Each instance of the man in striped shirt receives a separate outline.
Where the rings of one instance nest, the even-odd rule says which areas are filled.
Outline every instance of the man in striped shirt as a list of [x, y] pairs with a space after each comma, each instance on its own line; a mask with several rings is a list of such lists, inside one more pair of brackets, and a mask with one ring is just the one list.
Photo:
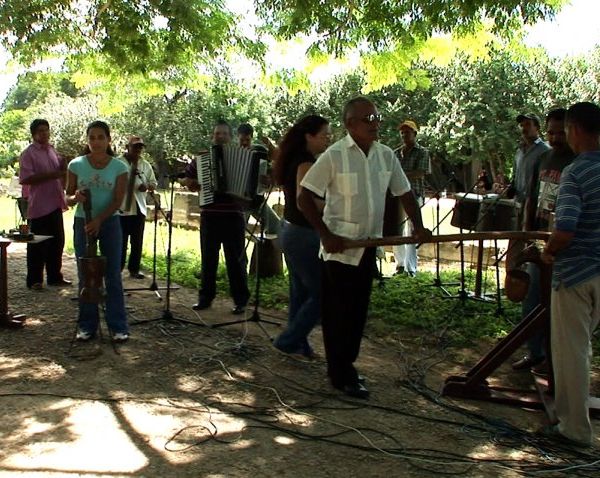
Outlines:
[[554, 230], [543, 252], [542, 258], [553, 265], [551, 313], [551, 343], [555, 385], [556, 412], [559, 423], [551, 428], [550, 432], [581, 445], [590, 445], [594, 436], [589, 416], [589, 401], [591, 346], [592, 335], [600, 320], [600, 201], [600, 107], [592, 103], [585, 102], [572, 105], [567, 112], [566, 121], [567, 141], [577, 156], [572, 164], [565, 168], [561, 177], [557, 204]]

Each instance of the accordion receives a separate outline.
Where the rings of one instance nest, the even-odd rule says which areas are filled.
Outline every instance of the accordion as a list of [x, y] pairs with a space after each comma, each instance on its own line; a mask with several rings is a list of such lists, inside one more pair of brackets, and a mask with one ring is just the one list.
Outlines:
[[201, 187], [199, 194], [199, 203], [201, 207], [215, 203], [215, 195], [224, 194], [239, 200], [250, 202], [254, 201], [257, 195], [261, 194], [259, 187], [259, 177], [266, 173], [267, 166], [266, 153], [232, 145], [213, 145], [210, 151], [196, 156], [198, 181]]

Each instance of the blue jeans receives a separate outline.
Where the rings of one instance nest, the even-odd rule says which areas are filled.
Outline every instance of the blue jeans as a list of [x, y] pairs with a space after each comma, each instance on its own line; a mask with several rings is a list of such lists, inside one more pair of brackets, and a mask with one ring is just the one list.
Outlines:
[[288, 269], [289, 279], [289, 299], [288, 322], [286, 329], [275, 339], [274, 345], [281, 350], [288, 353], [301, 353], [306, 355], [310, 354], [312, 350], [308, 341], [308, 336], [321, 317], [321, 268], [318, 256], [320, 242], [318, 233], [314, 229], [296, 225], [283, 220], [279, 238]]
[[[535, 264], [528, 262], [526, 267], [530, 278], [528, 292], [522, 303], [522, 318], [524, 318], [541, 302], [540, 281], [540, 274], [538, 266]], [[537, 359], [545, 357], [545, 352], [544, 348], [545, 336], [542, 332], [536, 332], [527, 342], [530, 358]]]
[[[105, 305], [106, 309], [105, 318], [108, 326], [112, 333], [128, 333], [127, 316], [125, 306], [121, 274], [122, 234], [119, 216], [112, 216], [104, 221], [101, 226], [98, 237], [100, 255], [106, 256], [105, 285], [106, 292]], [[79, 307], [78, 322], [80, 330], [94, 334], [98, 328], [99, 318], [98, 304], [83, 303], [79, 301]], [[74, 223], [74, 245], [77, 258], [86, 256], [86, 235], [84, 229], [84, 219], [76, 217]], [[82, 273], [78, 263], [79, 294], [84, 284]]]

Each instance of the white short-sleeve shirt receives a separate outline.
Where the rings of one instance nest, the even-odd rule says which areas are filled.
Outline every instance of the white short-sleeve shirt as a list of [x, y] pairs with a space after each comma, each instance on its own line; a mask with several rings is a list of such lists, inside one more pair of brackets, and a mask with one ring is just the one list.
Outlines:
[[[410, 184], [392, 150], [388, 147], [377, 142], [373, 143], [367, 155], [360, 149], [349, 134], [329, 147], [308, 171], [301, 182], [301, 186], [326, 199], [323, 214], [323, 221], [332, 233], [350, 239], [382, 238], [382, 231], [386, 192], [388, 188], [394, 196], [402, 195], [410, 191]], [[320, 255], [325, 260], [333, 260], [352, 265], [358, 265], [364, 252], [364, 248], [347, 249], [341, 253], [326, 253], [321, 243]]]

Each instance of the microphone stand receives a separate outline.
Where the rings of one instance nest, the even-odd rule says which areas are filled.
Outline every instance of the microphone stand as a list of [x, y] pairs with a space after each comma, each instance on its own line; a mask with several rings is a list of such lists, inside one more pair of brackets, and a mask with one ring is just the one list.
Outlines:
[[171, 277], [172, 238], [173, 220], [174, 197], [175, 181], [178, 179], [179, 175], [169, 175], [170, 185], [170, 209], [165, 215], [168, 225], [168, 240], [166, 260], [166, 293], [163, 312], [161, 316], [156, 318], [145, 320], [137, 320], [130, 325], [144, 324], [159, 321], [176, 322], [188, 324], [205, 327], [206, 325], [202, 323], [174, 316], [170, 308]]
[[[445, 298], [459, 298], [463, 307], [469, 295], [465, 288], [465, 270], [464, 247], [464, 242], [461, 238], [458, 245], [460, 252], [460, 289], [456, 295], [451, 295], [446, 292], [444, 288]], [[459, 211], [458, 208], [461, 200], [456, 200], [453, 208], [449, 211], [444, 216], [438, 223], [432, 232], [433, 233], [438, 230], [442, 222], [452, 213]], [[473, 184], [465, 194], [465, 196], [471, 193], [477, 188], [478, 180]], [[461, 236], [463, 233], [463, 229], [462, 224], [459, 220], [459, 229]], [[453, 173], [451, 179], [455, 179], [454, 175]]]
[[[448, 297], [452, 297], [452, 295], [445, 286], [453, 286], [460, 285], [460, 282], [452, 282], [444, 284], [441, 280], [440, 273], [440, 244], [438, 241], [435, 245], [435, 257], [436, 269], [434, 281], [430, 286], [437, 287]], [[454, 172], [451, 172], [450, 177], [441, 187], [437, 189], [433, 196], [436, 200], [436, 225], [432, 232], [434, 232], [439, 229], [441, 225], [440, 216], [440, 192], [445, 190], [456, 178]]]
[[[159, 300], [163, 299], [159, 291], [162, 290], [167, 290], [167, 287], [158, 286], [156, 281], [157, 259], [157, 249], [158, 213], [160, 212], [165, 220], [167, 220], [167, 216], [160, 206], [160, 196], [151, 191], [154, 205], [153, 220], [153, 228], [154, 232], [153, 245], [153, 256], [152, 279], [152, 283], [147, 287], [142, 287], [124, 288], [124, 292], [145, 291], [153, 291]], [[178, 290], [180, 286], [173, 286], [171, 290]]]
[[[490, 299], [486, 293], [482, 294], [481, 291], [482, 276], [481, 265], [483, 258], [483, 241], [479, 241], [478, 246], [477, 271], [476, 277], [475, 292], [469, 293], [469, 298], [475, 300], [485, 302], [491, 302], [495, 299]], [[493, 214], [501, 200], [507, 193], [509, 189], [505, 188], [487, 205], [483, 214], [480, 213], [474, 227], [476, 230], [478, 225], [485, 221], [486, 216]], [[495, 269], [496, 287], [496, 294], [497, 310], [496, 312], [499, 316], [503, 311], [501, 303], [500, 286], [499, 259], [494, 262]], [[495, 255], [498, 256], [498, 251], [497, 240], [495, 240]]]

